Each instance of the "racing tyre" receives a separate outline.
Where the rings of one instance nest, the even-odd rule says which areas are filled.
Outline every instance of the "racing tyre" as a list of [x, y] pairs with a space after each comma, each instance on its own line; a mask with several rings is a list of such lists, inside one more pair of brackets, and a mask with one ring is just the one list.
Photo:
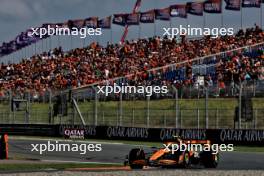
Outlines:
[[205, 168], [216, 168], [219, 162], [219, 156], [218, 152], [217, 154], [212, 154], [212, 152], [204, 152], [202, 158], [203, 166], [204, 164]]
[[184, 155], [182, 167], [185, 168], [189, 168], [190, 166], [190, 157], [189, 152], [185, 152]]
[[134, 148], [136, 149], [133, 149], [129, 152], [128, 161], [129, 164], [131, 169], [143, 169], [143, 166], [145, 165], [141, 164], [133, 164], [134, 161], [139, 160], [145, 160], [145, 154], [143, 150], [139, 148]]

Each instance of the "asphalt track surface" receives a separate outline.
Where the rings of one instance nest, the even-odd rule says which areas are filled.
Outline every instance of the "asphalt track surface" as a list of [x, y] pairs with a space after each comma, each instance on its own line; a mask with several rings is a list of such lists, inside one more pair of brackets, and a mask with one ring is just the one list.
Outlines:
[[[118, 143], [102, 143], [102, 151], [98, 152], [88, 152], [84, 155], [81, 155], [80, 152], [46, 152], [41, 155], [37, 151], [31, 152], [32, 148], [31, 144], [47, 144], [47, 140], [17, 139], [9, 139], [9, 158], [24, 158], [28, 159], [55, 162], [89, 162], [112, 163], [123, 163], [126, 156], [131, 149], [137, 146], [133, 145]], [[264, 153], [244, 152], [221, 152], [220, 155], [220, 161], [217, 169], [224, 170], [264, 170]], [[75, 141], [73, 143], [82, 144], [97, 143], [92, 141], [79, 142]], [[73, 142], [67, 141], [59, 141], [59, 143], [67, 144]], [[51, 140], [52, 144], [56, 141]], [[147, 149], [150, 147], [142, 147]]]

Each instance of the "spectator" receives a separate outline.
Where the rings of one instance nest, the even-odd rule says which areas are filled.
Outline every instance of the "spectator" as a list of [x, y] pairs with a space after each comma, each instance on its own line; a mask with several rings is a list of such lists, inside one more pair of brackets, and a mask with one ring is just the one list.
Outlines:
[[[175, 38], [172, 39], [156, 37], [145, 39], [126, 41], [124, 45], [118, 44], [112, 44], [108, 43], [106, 47], [102, 47], [97, 43], [93, 42], [88, 47], [82, 48], [77, 48], [68, 52], [64, 52], [61, 47], [48, 52], [33, 56], [28, 59], [23, 59], [19, 64], [1, 64], [0, 69], [0, 90], [6, 90], [10, 89], [23, 92], [27, 90], [34, 91], [43, 92], [49, 89], [54, 90], [59, 90], [78, 87], [88, 85], [95, 82], [122, 76], [131, 75], [130, 80], [131, 84], [151, 84], [155, 81], [155, 84], [177, 84], [177, 86], [194, 84], [194, 76], [192, 72], [192, 62], [188, 62], [185, 66], [186, 70], [186, 80], [162, 80], [159, 71], [152, 83], [146, 82], [149, 76], [146, 71], [154, 68], [177, 63], [212, 54], [230, 50], [244, 46], [256, 44], [264, 41], [264, 34], [258, 26], [254, 28], [248, 29], [245, 31], [241, 30], [234, 36], [224, 36], [216, 38], [205, 37], [201, 39], [189, 40], [182, 36], [182, 42], [177, 42]], [[260, 79], [262, 72], [261, 67], [263, 67], [263, 58], [248, 56], [238, 52], [236, 55], [230, 53], [225, 59], [217, 60], [216, 73], [217, 80], [208, 75], [207, 85], [212, 85], [214, 81], [218, 81], [219, 87], [224, 88], [226, 84], [233, 82], [238, 83], [244, 80], [255, 80]]]

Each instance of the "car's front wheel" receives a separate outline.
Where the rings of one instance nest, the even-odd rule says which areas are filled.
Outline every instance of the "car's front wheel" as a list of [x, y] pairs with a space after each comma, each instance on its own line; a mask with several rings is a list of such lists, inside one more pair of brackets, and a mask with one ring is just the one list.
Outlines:
[[136, 149], [133, 149], [129, 152], [128, 161], [129, 164], [131, 169], [143, 169], [144, 165], [145, 164], [135, 163], [135, 161], [140, 161], [140, 160], [144, 162], [145, 160], [145, 154], [143, 150], [139, 148], [134, 148]]
[[190, 156], [189, 152], [185, 152], [183, 158], [183, 165], [182, 163], [183, 168], [189, 168], [190, 166]]

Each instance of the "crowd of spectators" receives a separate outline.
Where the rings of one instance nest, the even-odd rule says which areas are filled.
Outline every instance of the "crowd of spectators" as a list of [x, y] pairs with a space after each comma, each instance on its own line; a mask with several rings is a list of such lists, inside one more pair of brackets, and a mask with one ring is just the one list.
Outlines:
[[[223, 36], [216, 38], [212, 38], [208, 36], [200, 39], [188, 40], [182, 35], [181, 41], [177, 41], [175, 38], [171, 39], [166, 37], [156, 37], [127, 41], [123, 44], [112, 44], [108, 43], [106, 47], [101, 46], [97, 43], [92, 43], [88, 46], [84, 48], [77, 48], [65, 53], [61, 48], [56, 48], [51, 51], [42, 53], [23, 60], [17, 64], [12, 63], [0, 65], [0, 91], [13, 90], [24, 92], [29, 90], [30, 91], [44, 92], [49, 89], [54, 90], [61, 90], [83, 86], [100, 81], [127, 75], [135, 75], [130, 78], [140, 80], [148, 78], [148, 74], [143, 72], [150, 69], [184, 61], [188, 61], [194, 58], [204, 56], [258, 43], [264, 42], [264, 33], [260, 28], [256, 26], [245, 31], [241, 30], [234, 36]], [[234, 56], [228, 56], [217, 63], [216, 68], [216, 81], [224, 87], [223, 83], [233, 81], [237, 82], [246, 79], [260, 79], [262, 73], [263, 61], [262, 57], [253, 58], [242, 54], [237, 54]], [[192, 62], [189, 62], [185, 64], [186, 70], [186, 80], [183, 81], [184, 84], [190, 84], [193, 78], [192, 69]], [[210, 75], [206, 75], [207, 82], [212, 84], [212, 79]], [[177, 83], [177, 80], [173, 80], [172, 83]], [[137, 73], [141, 73], [139, 77]]]

